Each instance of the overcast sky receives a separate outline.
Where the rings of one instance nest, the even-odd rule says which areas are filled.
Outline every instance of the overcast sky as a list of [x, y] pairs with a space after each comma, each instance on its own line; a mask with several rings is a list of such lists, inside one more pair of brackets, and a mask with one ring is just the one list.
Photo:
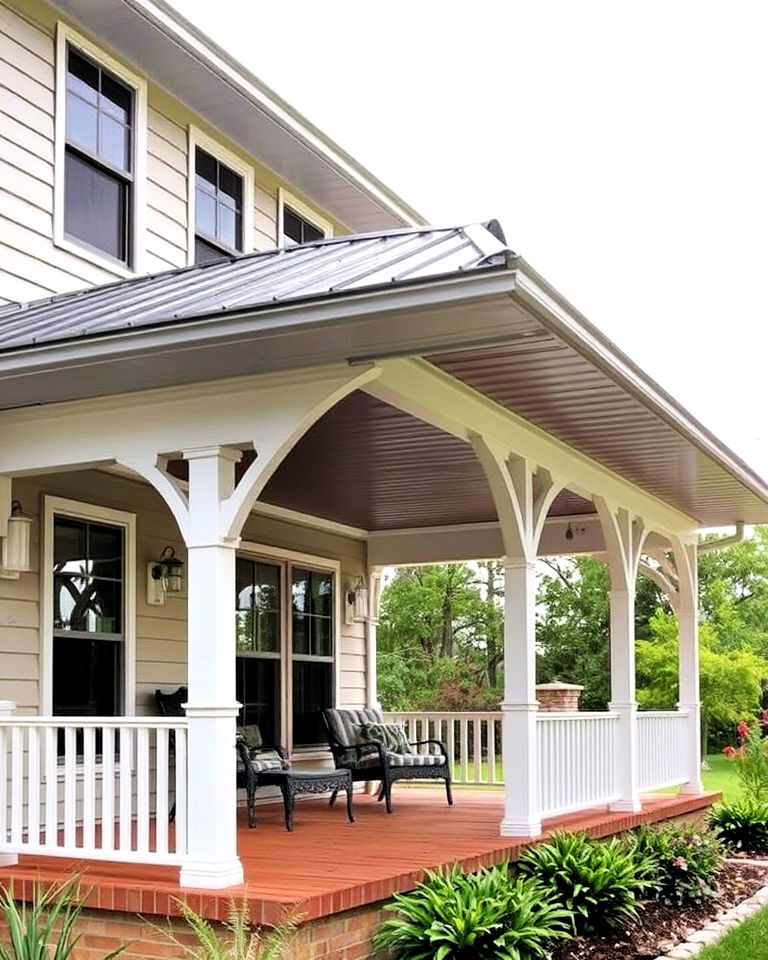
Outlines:
[[276, 0], [172, 0], [177, 8], [437, 225], [500, 219], [510, 244], [636, 361], [763, 475], [768, 476], [766, 409], [768, 327], [764, 293], [768, 240], [768, 3], [756, 2], [542, 0], [459, 3], [448, 0]]

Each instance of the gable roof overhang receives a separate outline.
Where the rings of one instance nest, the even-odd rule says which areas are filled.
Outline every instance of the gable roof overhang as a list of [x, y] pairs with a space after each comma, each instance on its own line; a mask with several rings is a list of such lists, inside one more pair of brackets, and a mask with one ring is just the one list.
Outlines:
[[[705, 526], [768, 521], [768, 488], [763, 480], [650, 379], [505, 245], [497, 230], [475, 225], [465, 228], [400, 230], [381, 235], [345, 238], [132, 280], [0, 311], [0, 409], [345, 361], [353, 364], [416, 356], [466, 388], [519, 416]], [[372, 530], [455, 522], [486, 523], [496, 515], [469, 445], [366, 393], [354, 393], [318, 421], [288, 455], [263, 495], [268, 502]], [[555, 507], [562, 514], [576, 514], [592, 505], [566, 496]]]
[[356, 160], [163, 0], [51, 0], [52, 4], [147, 75], [149, 79], [183, 103], [272, 170], [293, 187], [354, 231], [384, 230], [400, 226], [424, 224], [423, 217]]

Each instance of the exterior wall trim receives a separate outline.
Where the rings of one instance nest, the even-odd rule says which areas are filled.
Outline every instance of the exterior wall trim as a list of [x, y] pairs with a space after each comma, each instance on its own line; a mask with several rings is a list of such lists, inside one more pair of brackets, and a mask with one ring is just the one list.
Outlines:
[[[146, 179], [147, 161], [148, 88], [146, 80], [131, 71], [63, 21], [58, 21], [56, 27], [55, 52], [54, 196], [53, 239], [54, 245], [120, 277], [132, 278], [144, 272], [145, 246], [145, 228], [147, 197]], [[64, 234], [64, 213], [66, 118], [66, 49], [68, 45], [75, 47], [109, 70], [131, 87], [135, 95], [133, 151], [133, 178], [131, 194], [131, 237], [132, 267], [125, 267], [94, 249], [71, 240]]]
[[53, 630], [53, 522], [55, 513], [80, 519], [101, 521], [120, 526], [125, 530], [124, 627], [124, 716], [136, 716], [136, 592], [138, 584], [136, 574], [136, 514], [74, 500], [53, 496], [43, 495], [40, 561], [40, 633], [39, 640], [40, 662], [40, 686], [39, 709], [42, 716], [51, 716], [53, 708], [52, 671]]

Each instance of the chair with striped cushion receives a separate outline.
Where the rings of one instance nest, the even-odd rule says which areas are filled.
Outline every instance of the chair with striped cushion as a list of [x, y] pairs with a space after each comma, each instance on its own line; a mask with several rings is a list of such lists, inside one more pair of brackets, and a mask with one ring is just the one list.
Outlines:
[[[418, 780], [435, 779], [444, 780], [448, 804], [452, 804], [451, 779], [451, 767], [445, 744], [438, 740], [428, 740], [409, 743], [403, 731], [386, 724], [380, 711], [371, 708], [353, 709], [330, 708], [323, 711], [323, 717], [329, 742], [337, 769], [343, 768], [350, 770], [353, 781], [381, 780], [381, 787], [378, 799], [386, 801], [387, 812], [391, 814], [391, 791], [393, 783], [399, 780]], [[426, 747], [428, 752], [421, 753], [413, 748]], [[335, 792], [331, 798], [331, 805], [335, 800]]]
[[270, 746], [262, 744], [257, 726], [238, 727], [236, 740], [237, 760], [237, 787], [246, 790], [249, 829], [256, 826], [255, 809], [255, 792], [258, 787], [261, 774], [289, 769], [289, 765], [286, 752], [281, 746]]

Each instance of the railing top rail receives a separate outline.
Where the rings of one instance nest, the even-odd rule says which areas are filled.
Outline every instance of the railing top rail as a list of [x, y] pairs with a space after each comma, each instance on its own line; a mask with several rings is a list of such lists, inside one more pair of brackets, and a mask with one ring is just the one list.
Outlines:
[[595, 712], [577, 711], [569, 712], [539, 711], [536, 715], [538, 721], [552, 722], [556, 721], [589, 719], [592, 720], [611, 720], [616, 719], [620, 716], [617, 712], [607, 711]]
[[639, 720], [658, 718], [684, 718], [688, 716], [688, 710], [664, 711], [643, 711], [639, 710], [637, 716]]
[[383, 715], [387, 717], [400, 718], [404, 719], [408, 718], [429, 720], [446, 719], [500, 719], [502, 715], [501, 711], [455, 711], [451, 710], [439, 711], [411, 711], [409, 710], [401, 711], [383, 710]]
[[68, 728], [69, 727], [84, 728], [88, 727], [97, 728], [130, 728], [169, 729], [176, 730], [185, 728], [187, 724], [187, 717], [169, 718], [151, 716], [147, 717], [77, 717], [12, 715], [14, 716], [0, 716], [0, 727], [18, 727], [23, 726]]

